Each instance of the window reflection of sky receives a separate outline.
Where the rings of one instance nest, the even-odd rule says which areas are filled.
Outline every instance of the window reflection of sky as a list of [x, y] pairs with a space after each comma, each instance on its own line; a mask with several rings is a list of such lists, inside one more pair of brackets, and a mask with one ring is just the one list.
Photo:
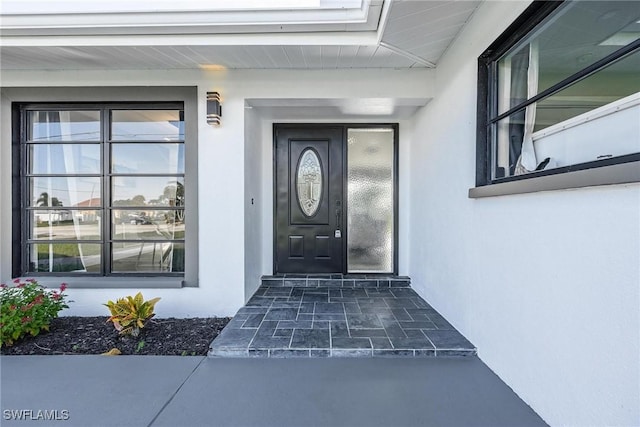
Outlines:
[[100, 144], [34, 144], [29, 146], [29, 154], [32, 174], [100, 174]]
[[115, 141], [177, 141], [184, 140], [184, 121], [180, 119], [182, 114], [179, 110], [112, 110], [112, 120], [111, 139]]
[[[184, 125], [183, 112], [179, 110], [113, 110], [112, 115], [113, 119], [111, 131], [111, 139], [117, 141], [164, 141], [171, 142], [184, 140]], [[30, 116], [30, 140], [36, 142], [81, 141], [101, 141], [101, 130], [100, 111], [31, 111]]]
[[142, 144], [130, 143], [112, 143], [112, 171], [115, 173], [150, 173], [148, 174], [158, 173], [177, 174], [184, 173], [184, 145], [175, 143], [159, 144], [152, 144], [146, 143]]
[[46, 141], [100, 141], [101, 137], [100, 111], [32, 111], [30, 114], [30, 139], [37, 142]]

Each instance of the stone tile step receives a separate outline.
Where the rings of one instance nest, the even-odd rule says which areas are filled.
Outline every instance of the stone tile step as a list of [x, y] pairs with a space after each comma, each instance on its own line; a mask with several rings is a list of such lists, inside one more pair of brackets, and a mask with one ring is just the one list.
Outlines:
[[333, 274], [331, 275], [286, 275], [262, 276], [261, 280], [262, 286], [277, 287], [303, 287], [307, 288], [320, 287], [353, 288], [386, 288], [409, 287], [411, 283], [410, 277], [405, 276], [383, 275], [347, 275]]
[[[311, 276], [280, 277], [269, 276], [265, 280], [275, 280], [283, 283], [262, 285], [213, 341], [208, 356], [215, 357], [450, 357], [472, 356], [476, 354], [476, 348], [432, 307], [409, 286], [374, 286], [333, 287], [324, 282], [335, 280], [358, 280], [373, 281], [366, 277], [360, 279]], [[299, 286], [289, 281], [307, 281], [312, 280], [324, 281], [322, 285], [312, 286]]]
[[405, 358], [464, 357], [475, 356], [477, 353], [476, 349], [453, 349], [449, 350], [445, 349], [440, 350], [428, 349], [340, 349], [335, 348], [331, 349], [303, 349], [281, 348], [258, 349], [238, 348], [214, 348], [209, 349], [208, 357], [238, 358], [271, 357], [269, 358], [324, 357], [380, 357], [395, 358], [393, 357]]

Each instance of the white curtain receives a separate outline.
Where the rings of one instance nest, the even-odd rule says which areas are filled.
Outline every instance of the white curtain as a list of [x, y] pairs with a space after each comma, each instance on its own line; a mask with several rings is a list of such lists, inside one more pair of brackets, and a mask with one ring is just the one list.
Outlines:
[[[498, 122], [498, 136], [497, 138], [498, 144], [496, 156], [497, 156], [497, 166], [504, 171], [504, 176], [508, 176], [510, 168], [510, 150], [509, 137], [510, 125], [511, 119], [508, 117]], [[499, 62], [501, 79], [499, 79], [501, 87], [498, 94], [502, 94], [498, 100], [498, 112], [500, 113], [509, 110], [511, 101], [512, 69], [512, 62], [510, 57]]]
[[[54, 139], [61, 134], [59, 112], [39, 112], [38, 122], [47, 124], [41, 129], [39, 134], [40, 138], [44, 137], [47, 139]], [[51, 210], [53, 197], [54, 197], [53, 180], [49, 179], [47, 181], [47, 188], [40, 195], [42, 198], [42, 205], [48, 208], [47, 214], [48, 224], [48, 237], [51, 241], [55, 234], [53, 224], [56, 213]], [[52, 147], [49, 145], [47, 148], [46, 167], [45, 169], [46, 173], [51, 173], [53, 169], [53, 163], [60, 159], [53, 159]], [[54, 272], [54, 253], [53, 244], [48, 244], [48, 260], [49, 272]], [[33, 264], [38, 265], [38, 259], [39, 255], [37, 249], [30, 252]], [[60, 211], [57, 215], [57, 220], [60, 220]]]
[[[516, 168], [515, 174], [517, 175], [533, 171], [537, 168], [537, 161], [532, 136], [535, 123], [536, 111], [536, 102], [526, 107], [525, 112], [525, 119], [523, 140], [521, 153]], [[529, 44], [529, 62], [527, 76], [527, 98], [529, 99], [538, 94], [539, 58], [537, 41], [534, 41]]]
[[[79, 206], [79, 203], [83, 201], [80, 198], [81, 191], [78, 187], [78, 181], [83, 178], [67, 178], [70, 202], [70, 206]], [[75, 164], [76, 156], [77, 152], [73, 149], [77, 147], [70, 144], [65, 144], [63, 147], [65, 171], [69, 171], [78, 170]], [[71, 211], [71, 214], [73, 222], [76, 239], [80, 240], [82, 232], [80, 228], [81, 225], [79, 215], [79, 211]], [[86, 271], [85, 258], [83, 254], [82, 245], [78, 243], [77, 247], [82, 268], [81, 271]]]
[[[66, 173], [77, 169], [75, 165], [76, 161], [76, 146], [69, 144], [55, 144], [55, 142], [60, 140], [62, 135], [70, 135], [70, 112], [44, 111], [38, 113], [38, 121], [41, 125], [38, 131], [38, 139], [42, 142], [54, 142], [45, 146], [47, 147], [44, 172], [48, 174], [57, 173]], [[68, 220], [69, 213], [73, 222], [76, 239], [80, 239], [81, 233], [79, 219], [74, 211], [58, 210], [54, 212], [54, 198], [60, 201], [65, 200], [65, 194], [69, 198], [67, 207], [77, 206], [80, 201], [79, 197], [78, 178], [71, 178], [63, 179], [57, 182], [56, 178], [46, 179], [47, 189], [39, 189], [48, 196], [42, 198], [47, 208], [49, 239], [53, 240], [55, 232], [52, 222]], [[49, 272], [54, 272], [55, 264], [53, 243], [49, 243], [48, 247]], [[86, 270], [81, 244], [78, 244], [79, 259], [82, 264], [82, 270]], [[32, 261], [37, 265], [38, 261], [38, 253], [35, 249], [31, 254]], [[56, 188], [65, 180], [68, 188]]]

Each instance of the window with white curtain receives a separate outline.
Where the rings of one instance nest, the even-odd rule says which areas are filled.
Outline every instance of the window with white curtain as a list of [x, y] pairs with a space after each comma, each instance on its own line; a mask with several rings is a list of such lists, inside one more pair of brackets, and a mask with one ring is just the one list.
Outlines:
[[24, 274], [71, 274], [104, 276], [122, 274], [155, 275], [183, 275], [185, 270], [185, 164], [184, 111], [182, 103], [162, 104], [139, 104], [23, 105], [21, 111], [22, 130], [20, 144], [22, 215], [22, 270]]
[[479, 59], [478, 152], [476, 182], [478, 186], [586, 169], [640, 160], [640, 42], [640, 9], [635, 1], [566, 1], [561, 2], [534, 2], [524, 14], [495, 41]]

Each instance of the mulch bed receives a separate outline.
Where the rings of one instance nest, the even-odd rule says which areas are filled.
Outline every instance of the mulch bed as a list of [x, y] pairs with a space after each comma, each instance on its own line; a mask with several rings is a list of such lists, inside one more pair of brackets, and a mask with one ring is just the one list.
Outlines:
[[10, 347], [3, 346], [0, 350], [1, 355], [51, 355], [74, 354], [102, 354], [116, 347], [123, 355], [172, 355], [185, 356], [206, 355], [211, 342], [229, 322], [230, 318], [195, 318], [179, 319], [175, 318], [151, 319], [141, 331], [137, 338], [120, 336], [111, 323], [106, 322], [107, 317], [80, 317], [70, 316], [53, 319], [48, 332], [44, 331], [35, 337], [29, 336], [20, 340]]

